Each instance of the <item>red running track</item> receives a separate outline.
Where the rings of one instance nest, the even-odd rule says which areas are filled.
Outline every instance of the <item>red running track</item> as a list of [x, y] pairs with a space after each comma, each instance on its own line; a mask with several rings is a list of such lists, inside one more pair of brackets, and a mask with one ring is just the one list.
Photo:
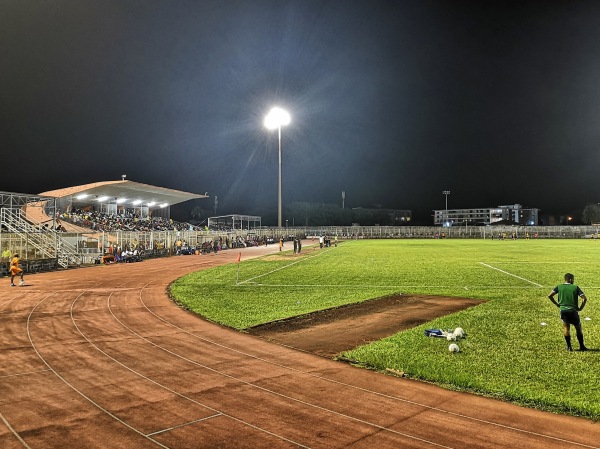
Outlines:
[[[387, 376], [284, 347], [204, 321], [172, 304], [166, 293], [169, 282], [187, 273], [234, 261], [239, 251], [229, 251], [213, 255], [173, 257], [128, 264], [101, 266], [25, 276], [29, 286], [11, 288], [7, 277], [0, 280], [0, 449], [45, 448], [170, 448], [174, 449], [193, 448], [495, 448], [598, 448], [600, 444], [600, 425], [584, 419], [546, 413], [467, 394], [444, 390], [424, 383]], [[242, 260], [277, 251], [276, 245], [242, 250]]]

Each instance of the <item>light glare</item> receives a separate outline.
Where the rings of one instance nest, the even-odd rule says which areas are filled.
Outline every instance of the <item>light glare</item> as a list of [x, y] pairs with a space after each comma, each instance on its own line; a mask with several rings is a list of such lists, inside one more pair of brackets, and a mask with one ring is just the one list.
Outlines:
[[278, 107], [274, 107], [268, 114], [265, 118], [264, 124], [266, 128], [271, 129], [277, 129], [281, 126], [288, 125], [291, 121], [290, 115], [284, 110]]

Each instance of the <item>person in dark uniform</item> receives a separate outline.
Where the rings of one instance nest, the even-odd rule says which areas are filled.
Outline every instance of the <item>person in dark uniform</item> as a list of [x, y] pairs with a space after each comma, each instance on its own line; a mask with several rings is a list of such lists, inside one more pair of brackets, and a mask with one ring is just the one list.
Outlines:
[[[587, 298], [582, 290], [578, 286], [574, 284], [574, 275], [567, 272], [564, 276], [564, 283], [555, 287], [548, 296], [552, 303], [560, 309], [560, 316], [563, 323], [564, 332], [564, 336], [567, 346], [567, 351], [572, 351], [570, 328], [572, 324], [575, 328], [580, 351], [588, 350], [584, 344], [584, 336], [582, 330], [580, 317], [578, 312], [584, 308], [587, 302]], [[583, 299], [579, 306], [579, 298]], [[558, 294], [558, 301], [554, 298]]]

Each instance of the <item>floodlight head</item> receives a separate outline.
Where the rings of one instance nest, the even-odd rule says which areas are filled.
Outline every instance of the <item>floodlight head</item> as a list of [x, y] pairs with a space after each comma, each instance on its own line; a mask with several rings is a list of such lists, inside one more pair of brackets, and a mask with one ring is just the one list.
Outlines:
[[289, 124], [291, 120], [290, 115], [284, 110], [278, 107], [273, 107], [265, 118], [264, 124], [266, 128], [273, 130]]

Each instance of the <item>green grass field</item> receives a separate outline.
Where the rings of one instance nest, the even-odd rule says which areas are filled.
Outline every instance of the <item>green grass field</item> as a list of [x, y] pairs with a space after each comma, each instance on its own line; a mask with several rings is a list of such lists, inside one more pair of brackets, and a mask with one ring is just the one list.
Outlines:
[[[598, 299], [600, 276], [597, 269], [600, 250], [600, 242], [595, 240], [359, 240], [345, 242], [336, 248], [308, 251], [301, 257], [286, 253], [241, 262], [239, 269], [239, 282], [236, 286], [237, 265], [233, 264], [191, 274], [176, 281], [171, 287], [172, 294], [177, 301], [206, 318], [241, 330], [261, 323], [400, 292], [486, 299], [484, 304], [428, 323], [385, 339], [344, 353], [344, 357], [366, 368], [383, 371], [390, 369], [404, 372], [406, 376], [435, 383], [445, 387], [472, 392], [558, 413], [585, 416], [596, 420], [600, 418], [600, 321]], [[581, 314], [586, 343], [593, 350], [583, 353], [566, 351], [558, 309], [546, 298], [549, 291], [561, 281], [565, 272], [571, 272], [590, 300]], [[459, 326], [465, 329], [467, 337], [457, 342], [462, 352], [450, 353], [446, 339], [424, 337], [423, 330], [429, 328], [451, 329]], [[578, 347], [573, 329], [574, 348]]]

